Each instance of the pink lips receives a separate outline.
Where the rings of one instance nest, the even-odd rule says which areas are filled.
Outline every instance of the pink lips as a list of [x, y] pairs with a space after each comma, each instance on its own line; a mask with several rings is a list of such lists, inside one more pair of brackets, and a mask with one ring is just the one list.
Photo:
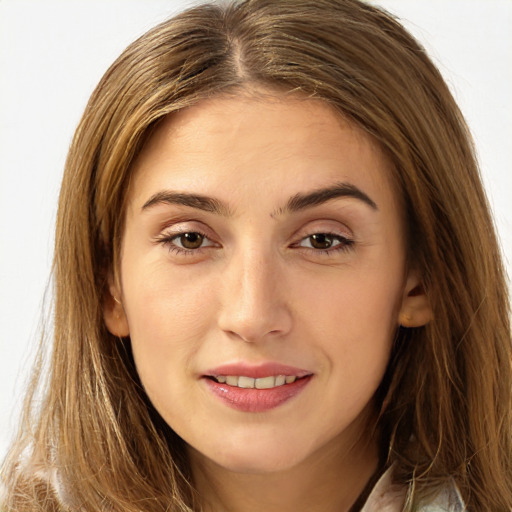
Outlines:
[[[264, 412], [275, 408], [296, 396], [304, 389], [311, 380], [312, 376], [311, 372], [297, 368], [277, 363], [267, 363], [257, 366], [240, 363], [223, 365], [208, 371], [204, 374], [203, 379], [211, 392], [228, 406], [243, 412]], [[243, 376], [256, 379], [279, 375], [296, 377], [295, 382], [273, 387], [269, 389], [243, 388], [218, 382], [213, 377], [219, 376]]]

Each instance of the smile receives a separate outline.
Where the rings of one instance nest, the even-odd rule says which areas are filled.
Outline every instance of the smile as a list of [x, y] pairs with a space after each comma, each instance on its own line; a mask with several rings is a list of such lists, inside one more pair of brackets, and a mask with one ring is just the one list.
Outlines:
[[247, 413], [261, 413], [269, 411], [282, 405], [301, 394], [314, 377], [310, 371], [274, 363], [255, 366], [240, 364], [225, 365], [203, 375], [202, 381], [215, 397], [230, 408]]
[[221, 375], [213, 377], [218, 383], [240, 388], [249, 389], [270, 389], [294, 383], [297, 378], [295, 375], [281, 375], [256, 378], [245, 376], [230, 376]]

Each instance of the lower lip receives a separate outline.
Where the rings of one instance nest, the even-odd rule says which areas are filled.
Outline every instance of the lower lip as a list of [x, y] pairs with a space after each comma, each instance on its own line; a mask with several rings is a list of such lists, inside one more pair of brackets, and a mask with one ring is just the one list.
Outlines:
[[219, 383], [209, 378], [205, 378], [206, 383], [211, 391], [226, 404], [232, 408], [244, 412], [251, 412], [255, 413], [268, 411], [281, 405], [299, 394], [311, 380], [311, 376], [307, 376], [299, 379], [292, 383], [268, 389], [250, 389], [231, 386], [224, 383]]

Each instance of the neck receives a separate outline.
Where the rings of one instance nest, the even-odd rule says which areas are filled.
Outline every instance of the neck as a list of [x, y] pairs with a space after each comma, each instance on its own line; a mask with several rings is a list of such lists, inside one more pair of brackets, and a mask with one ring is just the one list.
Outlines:
[[348, 512], [378, 468], [378, 446], [377, 437], [359, 440], [349, 448], [340, 446], [336, 439], [294, 467], [283, 471], [264, 473], [239, 473], [220, 466], [190, 449], [190, 456], [195, 485], [202, 499], [202, 511], [208, 512], [293, 512], [304, 510], [319, 512]]

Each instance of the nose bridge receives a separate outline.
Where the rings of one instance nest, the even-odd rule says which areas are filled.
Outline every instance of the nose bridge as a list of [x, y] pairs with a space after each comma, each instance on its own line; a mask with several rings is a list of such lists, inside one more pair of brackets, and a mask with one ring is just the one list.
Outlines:
[[234, 253], [225, 270], [223, 301], [222, 309], [219, 320], [221, 329], [235, 335], [244, 340], [252, 342], [261, 340], [270, 335], [285, 334], [291, 328], [291, 317], [286, 298], [286, 291], [280, 287], [282, 262], [279, 260], [279, 256], [271, 251], [248, 243], [245, 247], [241, 247]]

